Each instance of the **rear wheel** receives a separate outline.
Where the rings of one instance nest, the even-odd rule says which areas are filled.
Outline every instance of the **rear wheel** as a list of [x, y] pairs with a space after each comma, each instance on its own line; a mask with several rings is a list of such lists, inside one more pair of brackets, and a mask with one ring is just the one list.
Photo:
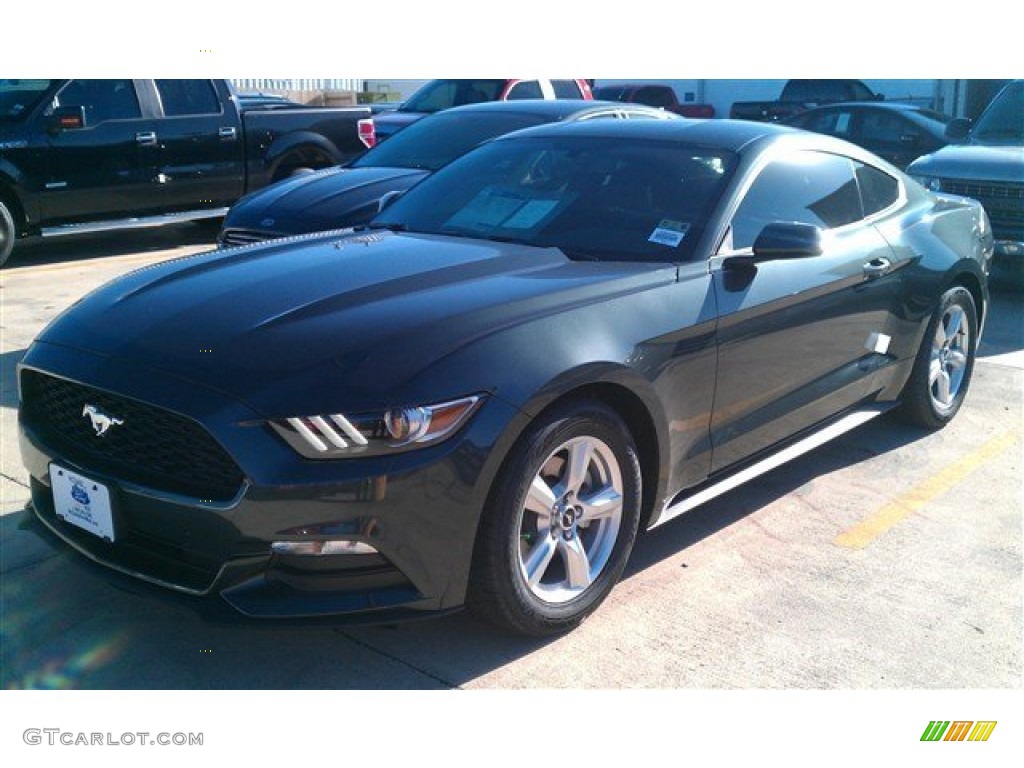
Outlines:
[[496, 484], [478, 534], [468, 601], [471, 609], [487, 621], [518, 633], [539, 636], [566, 631], [576, 626], [604, 600], [621, 575], [635, 539], [639, 518], [641, 490], [640, 469], [634, 442], [621, 418], [603, 404], [582, 400], [558, 409], [529, 429], [517, 445]]
[[317, 170], [331, 166], [335, 164], [332, 158], [325, 152], [315, 147], [302, 147], [291, 151], [281, 160], [274, 175], [273, 181], [278, 181], [287, 178], [309, 174]]
[[900, 412], [905, 421], [925, 428], [938, 429], [949, 423], [959, 410], [966, 395], [973, 371], [977, 340], [977, 311], [972, 295], [964, 287], [956, 286], [944, 293], [925, 333], [912, 373], [904, 389]]
[[13, 218], [7, 206], [4, 202], [0, 201], [0, 267], [6, 262], [12, 253], [16, 237], [15, 228]]

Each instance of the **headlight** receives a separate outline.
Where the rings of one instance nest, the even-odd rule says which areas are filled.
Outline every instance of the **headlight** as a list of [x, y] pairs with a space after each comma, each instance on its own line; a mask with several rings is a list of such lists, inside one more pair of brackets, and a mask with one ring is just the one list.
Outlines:
[[927, 189], [934, 192], [942, 192], [942, 186], [941, 179], [937, 177], [913, 175], [912, 178]]
[[384, 455], [407, 451], [439, 443], [456, 432], [466, 422], [483, 401], [482, 395], [475, 395], [439, 404], [388, 409], [382, 413], [353, 415], [332, 414], [301, 416], [269, 421], [270, 426], [299, 453], [307, 458], [330, 459]]

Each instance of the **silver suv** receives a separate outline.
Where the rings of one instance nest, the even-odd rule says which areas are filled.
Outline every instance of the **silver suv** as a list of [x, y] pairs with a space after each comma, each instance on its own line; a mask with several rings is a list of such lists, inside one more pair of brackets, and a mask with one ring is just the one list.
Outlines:
[[1024, 267], [1024, 80], [1016, 80], [1007, 85], [996, 97], [973, 126], [967, 119], [954, 120], [946, 128], [946, 137], [959, 142], [917, 159], [906, 170], [911, 176], [931, 190], [966, 196], [979, 200], [988, 214], [995, 238], [995, 256], [1006, 263], [1008, 257], [1020, 267]]

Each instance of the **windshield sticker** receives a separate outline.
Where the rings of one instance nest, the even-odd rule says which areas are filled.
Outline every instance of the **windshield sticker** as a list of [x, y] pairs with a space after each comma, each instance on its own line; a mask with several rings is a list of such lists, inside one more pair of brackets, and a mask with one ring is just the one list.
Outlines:
[[678, 247], [690, 228], [690, 224], [686, 223], [669, 220], [662, 220], [655, 229], [647, 241], [673, 247]]
[[556, 199], [536, 199], [526, 203], [502, 224], [505, 228], [530, 229], [535, 227], [551, 213], [560, 201]]
[[447, 221], [445, 226], [461, 228], [498, 227], [523, 206], [527, 202], [524, 198], [499, 189], [489, 187], [482, 190], [470, 201]]
[[569, 201], [558, 198], [527, 198], [505, 190], [488, 187], [480, 192], [461, 209], [446, 221], [443, 227], [479, 231], [490, 229], [511, 229], [524, 230], [535, 229], [552, 217], [556, 209], [561, 209]]

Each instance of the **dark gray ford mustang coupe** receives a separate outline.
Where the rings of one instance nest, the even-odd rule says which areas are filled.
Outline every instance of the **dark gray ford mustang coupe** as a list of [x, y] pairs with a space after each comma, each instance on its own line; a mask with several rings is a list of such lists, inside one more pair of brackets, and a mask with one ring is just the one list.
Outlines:
[[469, 606], [481, 616], [513, 631], [539, 635], [571, 629], [602, 603], [622, 572], [639, 527], [651, 528], [893, 407], [914, 423], [937, 429], [953, 418], [965, 398], [986, 310], [992, 237], [983, 208], [968, 199], [931, 194], [877, 157], [835, 139], [764, 124], [721, 121], [599, 121], [529, 129], [485, 144], [405, 193], [360, 233], [323, 235], [211, 252], [142, 269], [98, 289], [56, 320], [31, 346], [20, 368], [22, 450], [38, 520], [79, 551], [110, 568], [259, 617], [357, 616], [381, 621]]

